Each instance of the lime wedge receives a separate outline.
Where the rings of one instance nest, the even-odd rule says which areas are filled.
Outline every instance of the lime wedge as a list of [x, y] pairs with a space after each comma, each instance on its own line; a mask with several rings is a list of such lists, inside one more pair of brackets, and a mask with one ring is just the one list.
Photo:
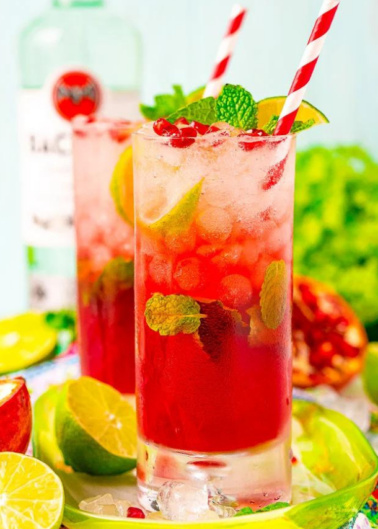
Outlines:
[[129, 145], [121, 155], [114, 169], [110, 185], [110, 192], [114, 202], [117, 212], [128, 224], [133, 225], [134, 221], [133, 177], [133, 162], [132, 147]]
[[82, 377], [77, 380], [66, 383], [58, 399], [55, 421], [56, 437], [66, 463], [71, 466], [74, 470], [94, 475], [113, 475], [122, 473], [133, 469], [136, 464], [136, 417], [135, 410], [120, 393], [106, 384], [97, 381], [89, 377]]
[[369, 397], [374, 403], [378, 405], [378, 343], [369, 343], [365, 360], [364, 368], [362, 373], [362, 377], [365, 389]]
[[173, 208], [159, 219], [148, 225], [149, 229], [156, 232], [164, 237], [168, 236], [179, 235], [186, 232], [190, 226], [201, 194], [203, 179], [193, 186], [179, 201]]
[[64, 501], [64, 495], [62, 483], [58, 477], [47, 465], [36, 459], [16, 453], [5, 452], [0, 454], [0, 527], [4, 528], [31, 529], [52, 529], [59, 528], [63, 517]]
[[[286, 96], [278, 96], [264, 99], [258, 102], [258, 111], [257, 115], [258, 119], [258, 123], [257, 128], [262, 129], [269, 121], [273, 115], [280, 115], [286, 99]], [[307, 101], [303, 101], [296, 116], [296, 120], [304, 122], [314, 118], [315, 125], [329, 123], [329, 121], [323, 113]]]
[[0, 321], [0, 375], [23, 369], [43, 360], [52, 353], [57, 343], [57, 332], [45, 323], [45, 318], [42, 314], [30, 313], [21, 315]]

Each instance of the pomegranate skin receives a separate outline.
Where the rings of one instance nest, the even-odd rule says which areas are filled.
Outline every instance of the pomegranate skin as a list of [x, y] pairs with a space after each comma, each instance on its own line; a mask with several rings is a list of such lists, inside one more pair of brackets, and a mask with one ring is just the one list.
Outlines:
[[20, 377], [12, 379], [5, 379], [0, 381], [0, 385], [14, 382], [16, 386], [9, 395], [0, 401], [0, 452], [11, 452], [26, 453], [30, 441], [32, 428], [32, 408], [29, 393], [24, 379]]
[[293, 383], [295, 387], [306, 388], [326, 384], [340, 390], [362, 370], [368, 340], [365, 330], [352, 308], [344, 299], [328, 286], [314, 279], [303, 276], [294, 276], [293, 314]]

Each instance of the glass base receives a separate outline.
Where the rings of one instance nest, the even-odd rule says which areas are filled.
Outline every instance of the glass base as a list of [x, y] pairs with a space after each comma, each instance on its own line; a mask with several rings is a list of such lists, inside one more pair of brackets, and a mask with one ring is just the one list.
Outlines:
[[205, 454], [182, 452], [155, 445], [139, 438], [138, 445], [138, 497], [142, 506], [149, 511], [155, 511], [159, 509], [156, 499], [161, 486], [168, 481], [189, 482], [200, 487], [207, 486], [209, 491], [209, 496], [225, 495], [237, 508], [248, 506], [255, 510], [259, 509], [269, 504], [279, 502], [291, 502], [291, 448], [290, 437], [286, 435], [286, 439], [263, 445], [254, 449], [222, 454]]

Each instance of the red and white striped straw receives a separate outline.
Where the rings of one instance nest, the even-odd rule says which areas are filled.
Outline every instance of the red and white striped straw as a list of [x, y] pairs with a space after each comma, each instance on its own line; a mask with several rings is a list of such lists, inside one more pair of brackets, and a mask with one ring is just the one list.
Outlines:
[[332, 23], [340, 2], [340, 0], [324, 0], [318, 17], [316, 21], [298, 69], [295, 76], [278, 121], [274, 134], [277, 135], [284, 135], [289, 134], [305, 94], [308, 85], [311, 78]]
[[235, 4], [232, 9], [228, 28], [219, 48], [213, 73], [205, 89], [203, 97], [217, 97], [222, 89], [224, 76], [235, 47], [244, 18], [248, 10], [237, 4]]

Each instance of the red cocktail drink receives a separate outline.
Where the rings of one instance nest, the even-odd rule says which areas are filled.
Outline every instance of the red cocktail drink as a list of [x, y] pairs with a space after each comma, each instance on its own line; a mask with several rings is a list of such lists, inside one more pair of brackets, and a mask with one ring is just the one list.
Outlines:
[[291, 353], [292, 238], [295, 143], [295, 136], [284, 137], [243, 135], [231, 126], [193, 138], [158, 137], [149, 125], [134, 134], [136, 221], [137, 394], [140, 448], [138, 475], [142, 501], [146, 506], [164, 481], [191, 479], [200, 465], [223, 492], [237, 498], [240, 504], [256, 501], [256, 505], [289, 500], [290, 490]]
[[132, 181], [131, 134], [137, 125], [127, 122], [87, 118], [77, 118], [74, 125], [74, 166], [77, 248], [78, 292], [79, 334], [82, 372], [109, 384], [124, 393], [135, 393], [134, 329], [134, 244], [132, 209], [132, 188], [129, 175], [130, 171]]

